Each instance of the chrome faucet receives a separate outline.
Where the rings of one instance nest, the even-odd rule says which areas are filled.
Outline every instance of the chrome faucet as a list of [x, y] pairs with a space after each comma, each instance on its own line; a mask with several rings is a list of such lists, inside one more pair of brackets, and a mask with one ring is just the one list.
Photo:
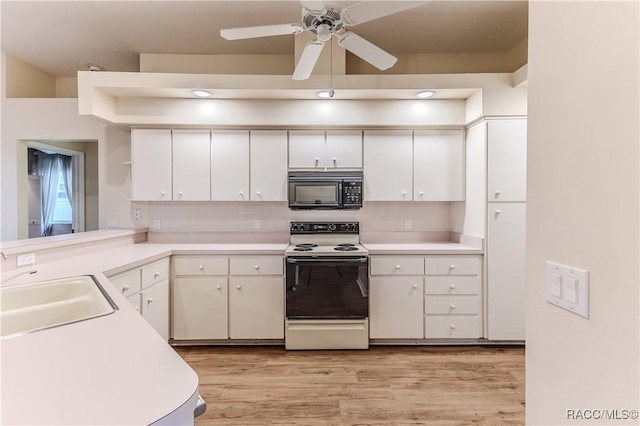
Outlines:
[[14, 279], [23, 275], [32, 274], [34, 274], [38, 272], [37, 270], [31, 270], [27, 271], [24, 271], [15, 275], [14, 275], [9, 278], [2, 281], [2, 284], [6, 283]]

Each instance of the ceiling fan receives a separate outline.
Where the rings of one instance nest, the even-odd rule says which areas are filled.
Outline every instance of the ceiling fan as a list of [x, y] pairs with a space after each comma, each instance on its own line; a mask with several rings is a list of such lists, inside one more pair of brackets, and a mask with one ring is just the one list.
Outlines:
[[292, 76], [293, 80], [304, 80], [309, 78], [325, 43], [335, 36], [339, 45], [354, 54], [381, 70], [386, 70], [395, 64], [397, 58], [363, 38], [344, 28], [356, 25], [419, 6], [429, 1], [362, 1], [344, 8], [319, 0], [300, 0], [302, 7], [302, 24], [281, 24], [225, 29], [220, 30], [221, 36], [228, 40], [234, 40], [291, 34], [293, 35], [308, 31], [316, 34], [316, 39], [307, 43], [300, 57]]

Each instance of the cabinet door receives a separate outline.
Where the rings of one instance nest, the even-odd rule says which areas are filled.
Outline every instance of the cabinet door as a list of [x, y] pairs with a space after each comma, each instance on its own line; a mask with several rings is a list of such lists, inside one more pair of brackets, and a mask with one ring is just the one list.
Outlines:
[[165, 280], [145, 289], [141, 293], [141, 311], [142, 315], [147, 321], [160, 335], [167, 342], [169, 338], [169, 290], [168, 281]]
[[526, 201], [526, 185], [527, 145], [526, 140], [527, 128], [525, 119], [512, 119], [510, 120], [493, 120], [488, 122], [487, 154], [488, 158], [488, 201]]
[[173, 201], [210, 201], [210, 164], [209, 160], [210, 150], [210, 131], [174, 130], [172, 145], [173, 197]]
[[131, 153], [132, 199], [139, 201], [163, 201], [172, 199], [171, 164], [171, 131], [167, 129], [133, 129], [131, 133]]
[[415, 131], [414, 136], [414, 155], [413, 159], [414, 181], [414, 201], [464, 201], [464, 130], [434, 130], [432, 131]]
[[211, 146], [211, 200], [216, 201], [249, 201], [249, 131], [215, 131], [212, 133]]
[[287, 169], [287, 136], [286, 131], [252, 131], [250, 134], [250, 148], [251, 152], [250, 169], [250, 188], [251, 192], [250, 199], [256, 201], [287, 201], [287, 186], [288, 182]]
[[525, 336], [525, 230], [526, 203], [489, 203], [488, 210], [487, 261], [487, 277], [488, 337], [492, 340], [524, 340]]
[[364, 201], [412, 201], [412, 182], [413, 178], [412, 165], [412, 131], [364, 131]]
[[335, 130], [337, 131], [326, 131], [326, 167], [331, 168], [353, 168], [362, 169], [362, 131]]
[[325, 167], [325, 136], [323, 131], [289, 131], [289, 168], [303, 168], [310, 169], [317, 168], [321, 169]]
[[369, 302], [370, 306], [370, 338], [424, 338], [423, 321], [423, 276], [405, 276], [403, 277], [371, 277], [370, 284]]
[[282, 277], [249, 277], [231, 276], [229, 280], [229, 337], [237, 339], [284, 339], [284, 283]]
[[228, 311], [227, 288], [227, 277], [190, 277], [188, 278], [174, 278], [172, 292], [172, 338], [178, 340], [221, 339], [228, 339], [227, 315]]

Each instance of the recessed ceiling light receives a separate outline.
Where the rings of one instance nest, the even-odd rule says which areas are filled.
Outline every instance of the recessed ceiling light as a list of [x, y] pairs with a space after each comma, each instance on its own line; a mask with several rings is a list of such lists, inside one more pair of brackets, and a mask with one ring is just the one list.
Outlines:
[[194, 96], [201, 98], [207, 98], [212, 96], [212, 93], [206, 90], [198, 89], [191, 90], [191, 92]]
[[333, 89], [329, 89], [331, 90], [324, 90], [316, 92], [316, 96], [320, 98], [333, 98], [333, 97], [335, 93]]
[[424, 99], [433, 97], [436, 93], [436, 91], [432, 90], [426, 90], [415, 93], [417, 94], [414, 95], [419, 98]]

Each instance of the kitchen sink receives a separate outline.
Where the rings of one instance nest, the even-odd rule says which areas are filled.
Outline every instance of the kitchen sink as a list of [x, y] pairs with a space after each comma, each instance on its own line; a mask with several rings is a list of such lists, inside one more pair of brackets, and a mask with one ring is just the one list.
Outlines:
[[31, 284], [1, 287], [0, 310], [0, 334], [2, 338], [87, 320], [113, 313], [118, 309], [92, 274], [39, 282]]

